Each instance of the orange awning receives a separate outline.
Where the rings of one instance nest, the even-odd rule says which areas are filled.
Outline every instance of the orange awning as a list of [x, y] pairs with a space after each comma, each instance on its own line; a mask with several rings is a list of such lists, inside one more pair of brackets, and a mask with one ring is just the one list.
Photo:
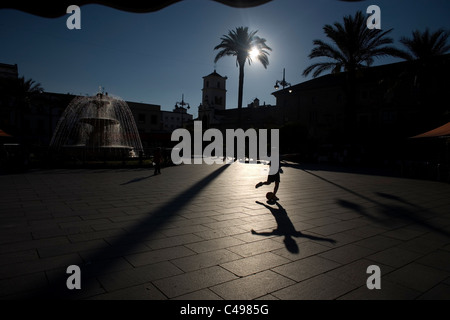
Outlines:
[[2, 130], [0, 128], [0, 137], [13, 137]]
[[450, 137], [450, 122], [449, 122], [444, 125], [424, 133], [411, 137], [412, 138], [422, 138], [441, 137]]

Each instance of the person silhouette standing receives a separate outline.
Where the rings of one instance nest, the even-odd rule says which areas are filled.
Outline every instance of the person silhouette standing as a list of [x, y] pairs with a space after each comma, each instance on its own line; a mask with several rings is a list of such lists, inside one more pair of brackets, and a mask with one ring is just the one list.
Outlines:
[[161, 159], [162, 157], [161, 152], [161, 148], [158, 147], [155, 151], [153, 158], [154, 168], [154, 175], [161, 174]]

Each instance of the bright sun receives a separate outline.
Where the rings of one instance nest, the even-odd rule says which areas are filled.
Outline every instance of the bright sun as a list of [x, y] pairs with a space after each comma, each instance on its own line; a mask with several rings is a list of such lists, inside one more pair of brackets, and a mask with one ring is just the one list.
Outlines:
[[249, 51], [249, 55], [251, 59], [255, 59], [260, 53], [259, 49], [255, 47], [254, 47]]

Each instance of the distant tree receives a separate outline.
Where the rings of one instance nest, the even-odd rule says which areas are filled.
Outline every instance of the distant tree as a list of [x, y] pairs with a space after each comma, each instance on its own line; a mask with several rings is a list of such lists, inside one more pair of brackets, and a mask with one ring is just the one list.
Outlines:
[[42, 85], [31, 79], [25, 80], [24, 76], [17, 79], [16, 89], [17, 91], [17, 96], [23, 98], [24, 102], [29, 102], [30, 98], [34, 95], [43, 91]]
[[0, 91], [4, 94], [14, 98], [16, 102], [15, 104], [23, 106], [29, 103], [32, 96], [43, 91], [40, 83], [36, 83], [34, 80], [30, 79], [26, 80], [23, 76], [16, 78], [7, 78], [1, 79], [0, 86]]
[[[244, 67], [247, 60], [250, 66], [252, 62], [252, 56], [257, 59], [266, 69], [270, 61], [268, 60], [269, 51], [273, 50], [266, 45], [266, 39], [256, 36], [257, 31], [249, 31], [248, 27], [237, 27], [236, 29], [228, 32], [228, 34], [221, 37], [221, 43], [214, 48], [214, 50], [220, 50], [217, 54], [214, 61], [216, 62], [224, 56], [236, 56], [236, 64], [239, 68], [239, 87], [238, 98], [239, 120], [239, 127], [241, 124], [241, 114], [243, 95], [244, 73]], [[253, 49], [258, 54], [251, 54]]]
[[400, 42], [406, 47], [408, 51], [401, 51], [399, 57], [403, 58], [407, 60], [426, 60], [432, 57], [442, 55], [450, 51], [450, 45], [448, 41], [450, 37], [450, 32], [443, 29], [439, 29], [431, 33], [428, 27], [423, 33], [418, 30], [413, 31], [412, 38], [405, 37], [401, 37]]
[[11, 111], [15, 114], [15, 128], [16, 134], [22, 134], [22, 128], [24, 116], [26, 112], [30, 107], [33, 96], [42, 92], [43, 90], [40, 83], [38, 83], [31, 79], [26, 80], [24, 76], [16, 78], [6, 78], [1, 80], [0, 85], [0, 91], [3, 96], [11, 99], [14, 110]]

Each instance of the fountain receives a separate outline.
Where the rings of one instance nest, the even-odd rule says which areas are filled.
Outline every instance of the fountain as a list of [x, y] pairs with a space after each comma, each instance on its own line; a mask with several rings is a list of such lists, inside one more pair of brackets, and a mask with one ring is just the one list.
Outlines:
[[125, 157], [135, 156], [143, 150], [136, 125], [132, 114], [126, 102], [121, 99], [99, 92], [96, 96], [84, 97], [75, 97], [66, 108], [57, 125], [50, 144], [50, 148], [59, 153], [86, 160], [122, 159]]

